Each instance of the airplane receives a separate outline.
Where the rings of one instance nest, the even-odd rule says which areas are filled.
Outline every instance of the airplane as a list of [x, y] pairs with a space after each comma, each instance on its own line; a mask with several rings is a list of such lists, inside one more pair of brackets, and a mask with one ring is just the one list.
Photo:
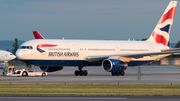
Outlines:
[[10, 60], [12, 60], [16, 58], [17, 57], [10, 52], [2, 50], [0, 50], [0, 68], [2, 68], [8, 65], [7, 61], [8, 62]]
[[108, 40], [75, 40], [53, 39], [45, 39], [41, 34], [36, 31], [33, 32], [35, 39], [24, 42], [17, 51], [16, 55], [18, 59], [24, 62], [29, 66], [34, 65], [39, 67], [42, 71], [50, 72], [54, 72], [60, 70], [62, 70], [64, 66], [77, 66], [79, 69], [74, 72], [75, 76], [88, 76], [88, 71], [83, 69], [83, 67], [88, 66], [101, 66], [105, 71], [110, 72], [112, 76], [124, 76], [126, 70], [128, 66], [136, 66], [145, 64], [160, 60], [162, 58], [168, 56], [172, 54], [180, 54], [180, 48], [172, 48], [167, 46], [169, 41], [170, 33], [174, 18], [177, 2], [178, 1], [170, 1], [170, 2], [163, 14], [152, 33], [149, 38], [145, 41], [130, 41]]

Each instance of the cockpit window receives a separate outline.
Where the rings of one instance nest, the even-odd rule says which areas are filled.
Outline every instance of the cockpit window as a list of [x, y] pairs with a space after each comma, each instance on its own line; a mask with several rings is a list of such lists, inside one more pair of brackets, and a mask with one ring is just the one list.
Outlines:
[[33, 49], [32, 46], [21, 46], [20, 49]]
[[26, 46], [21, 46], [21, 49], [26, 49]]

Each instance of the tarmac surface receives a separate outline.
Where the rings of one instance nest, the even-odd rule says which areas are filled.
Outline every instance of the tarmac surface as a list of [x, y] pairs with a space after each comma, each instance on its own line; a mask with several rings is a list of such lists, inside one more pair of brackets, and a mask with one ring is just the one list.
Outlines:
[[[178, 66], [169, 66], [171, 65], [166, 66], [162, 66], [158, 65], [158, 66], [153, 65], [149, 65], [147, 66], [141, 66], [140, 69], [141, 77], [140, 75], [138, 79], [138, 75], [139, 67], [128, 67], [126, 71], [125, 69], [125, 76], [111, 76], [111, 73], [109, 72], [104, 71], [100, 66], [98, 67], [85, 67], [82, 69], [88, 70], [88, 76], [74, 76], [74, 71], [78, 68], [76, 67], [64, 67], [63, 70], [55, 72], [49, 73], [48, 74], [46, 77], [14, 77], [0, 76], [0, 78], [5, 78], [12, 79], [14, 80], [6, 81], [0, 81], [0, 83], [180, 83], [180, 70]], [[23, 69], [21, 68], [29, 69], [24, 66], [16, 66], [15, 65], [16, 69]], [[34, 71], [39, 71], [41, 70], [37, 67], [33, 68]], [[2, 69], [0, 69], [0, 73], [2, 73]]]
[[[111, 73], [105, 71], [100, 67], [84, 67], [85, 70], [88, 70], [88, 76], [74, 76], [74, 71], [78, 68], [76, 67], [64, 67], [64, 69], [60, 71], [50, 73], [45, 77], [16, 77], [0, 76], [0, 78], [3, 78], [14, 79], [10, 81], [0, 81], [0, 83], [180, 83], [180, 71], [179, 67], [175, 66], [158, 66], [150, 65], [148, 66], [141, 66], [139, 70], [139, 67], [128, 67], [128, 69], [124, 72], [126, 72], [125, 76], [111, 76]], [[128, 97], [0, 97], [0, 101], [25, 101], [23, 100], [30, 101], [51, 101], [49, 100], [57, 101], [61, 100], [62, 101], [125, 101], [153, 101], [179, 101], [180, 97], [176, 96], [177, 97], [159, 97], [155, 96], [145, 97], [130, 97], [126, 96]], [[21, 68], [29, 69], [24, 66], [16, 66], [16, 69], [23, 69]], [[138, 79], [138, 72], [140, 69], [141, 76], [139, 80]], [[40, 71], [38, 67], [34, 67], [36, 68], [33, 68], [34, 71]], [[2, 71], [2, 69], [0, 69], [0, 74]]]
[[23, 100], [29, 101], [33, 101], [31, 100], [36, 101], [179, 101], [180, 98], [178, 97], [0, 97], [0, 100], [5, 101], [25, 101]]

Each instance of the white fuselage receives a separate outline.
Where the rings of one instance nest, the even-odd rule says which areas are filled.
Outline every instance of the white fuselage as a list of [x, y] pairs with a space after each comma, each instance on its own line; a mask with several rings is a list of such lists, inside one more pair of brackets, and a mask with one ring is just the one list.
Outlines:
[[7, 62], [16, 58], [17, 57], [10, 52], [2, 50], [0, 50], [0, 69], [4, 68], [4, 67], [8, 66], [8, 63]]
[[2, 50], [0, 50], [0, 62], [6, 62], [10, 60], [12, 60], [16, 58], [17, 57], [10, 52]]
[[[124, 41], [94, 40], [68, 40], [38, 39], [34, 39], [36, 40], [31, 40], [26, 42], [22, 44], [20, 49], [16, 52], [17, 57], [21, 60], [28, 64], [41, 65], [51, 65], [72, 66], [77, 66], [81, 65], [85, 66], [94, 65], [101, 65], [102, 60], [97, 63], [90, 63], [84, 60], [85, 57], [90, 56], [97, 56], [112, 55], [127, 54], [142, 53], [157, 52], [161, 52], [162, 49], [169, 49], [169, 47], [164, 45], [151, 42], [143, 41]], [[168, 54], [164, 54], [166, 55], [148, 56], [144, 56], [143, 58], [133, 59], [127, 64], [131, 66], [131, 62], [133, 62], [132, 65], [136, 65], [135, 61], [136, 62], [148, 62], [156, 60], [158, 60], [163, 57], [170, 55]], [[31, 47], [33, 48], [28, 48]]]

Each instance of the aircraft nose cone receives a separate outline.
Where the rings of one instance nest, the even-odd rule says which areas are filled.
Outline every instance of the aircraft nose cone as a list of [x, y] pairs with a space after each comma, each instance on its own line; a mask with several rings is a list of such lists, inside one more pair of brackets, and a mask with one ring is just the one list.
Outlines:
[[16, 53], [16, 55], [18, 59], [22, 59], [23, 57], [23, 51], [21, 50], [17, 50]]
[[14, 59], [17, 57], [14, 55], [12, 55], [11, 58]]

